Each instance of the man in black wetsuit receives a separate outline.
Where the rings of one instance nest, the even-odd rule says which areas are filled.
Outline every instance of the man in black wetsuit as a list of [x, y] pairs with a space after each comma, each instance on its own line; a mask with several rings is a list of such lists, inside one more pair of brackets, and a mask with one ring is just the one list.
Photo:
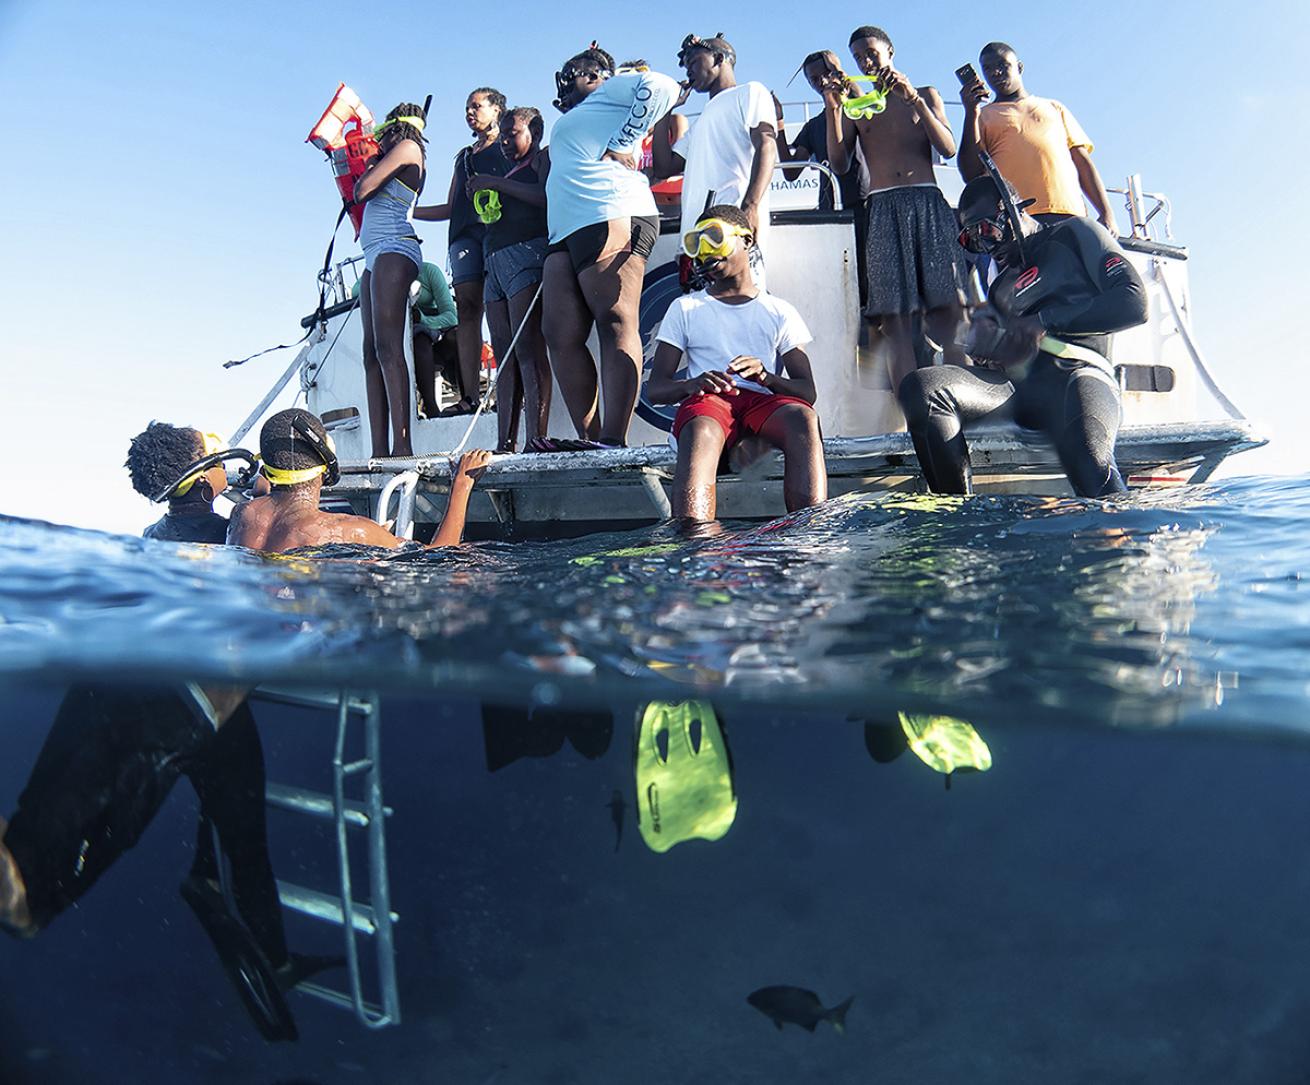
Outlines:
[[924, 475], [933, 492], [970, 493], [970, 464], [962, 424], [986, 415], [1011, 418], [1024, 427], [1041, 431], [1052, 441], [1075, 493], [1098, 498], [1126, 490], [1114, 459], [1114, 445], [1121, 414], [1119, 387], [1107, 355], [1110, 334], [1145, 323], [1149, 309], [1143, 283], [1114, 239], [1100, 225], [1078, 217], [1044, 227], [1015, 206], [1012, 187], [1004, 194], [992, 174], [969, 181], [960, 199], [961, 244], [971, 252], [991, 254], [1002, 271], [989, 290], [988, 304], [973, 319], [965, 349], [976, 365], [916, 369], [901, 383], [899, 397]]
[[227, 487], [226, 469], [219, 463], [185, 478], [187, 468], [207, 455], [221, 451], [224, 445], [215, 435], [152, 421], [147, 429], [132, 440], [126, 462], [134, 489], [149, 500], [156, 501], [171, 487], [166, 515], [143, 532], [144, 537], [162, 541], [206, 543], [224, 543], [228, 521], [213, 510], [213, 502]]
[[[341, 962], [290, 953], [284, 935], [281, 907], [266, 842], [264, 753], [244, 689], [180, 681], [173, 685], [115, 685], [76, 683], [67, 692], [11, 819], [0, 818], [0, 929], [30, 939], [84, 895], [114, 862], [137, 843], [181, 775], [189, 777], [201, 806], [194, 863], [180, 890], [206, 931], [261, 1034], [270, 1041], [296, 1039], [297, 1029], [283, 993], [318, 969]], [[212, 500], [227, 486], [224, 467], [213, 462], [223, 448], [217, 437], [154, 422], [132, 442], [127, 463], [136, 490], [153, 500], [171, 491], [169, 513], [144, 533], [148, 538], [186, 542], [223, 542], [229, 521], [211, 511]], [[231, 876], [219, 877], [224, 864]]]

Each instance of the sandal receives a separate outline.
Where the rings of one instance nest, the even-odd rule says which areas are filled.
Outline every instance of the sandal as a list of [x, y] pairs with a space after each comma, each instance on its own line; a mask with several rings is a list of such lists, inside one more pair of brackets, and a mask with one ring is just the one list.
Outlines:
[[471, 414], [475, 413], [478, 405], [469, 399], [465, 398], [460, 400], [451, 407], [442, 410], [437, 413], [437, 417], [452, 417]]

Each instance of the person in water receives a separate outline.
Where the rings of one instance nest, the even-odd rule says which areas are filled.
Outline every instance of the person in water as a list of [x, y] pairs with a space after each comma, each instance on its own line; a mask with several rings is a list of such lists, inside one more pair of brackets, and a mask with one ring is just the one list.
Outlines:
[[165, 499], [168, 503], [166, 515], [144, 530], [144, 538], [170, 542], [224, 543], [229, 521], [212, 509], [214, 500], [228, 488], [225, 467], [220, 463], [187, 475], [188, 468], [208, 455], [224, 450], [225, 445], [215, 434], [204, 434], [194, 429], [152, 421], [145, 430], [132, 439], [125, 464], [135, 491], [153, 502]]
[[405, 102], [392, 109], [376, 133], [380, 152], [354, 186], [354, 201], [365, 204], [360, 237], [366, 265], [360, 281], [360, 310], [363, 329], [363, 350], [372, 451], [374, 457], [413, 456], [410, 428], [411, 381], [404, 352], [405, 320], [411, 285], [418, 276], [422, 263], [420, 244], [413, 225], [413, 208], [423, 186], [425, 161], [422, 107]]
[[991, 254], [1000, 268], [984, 308], [973, 319], [965, 349], [977, 364], [967, 367], [949, 365], [915, 370], [901, 385], [899, 397], [926, 481], [938, 494], [971, 492], [970, 461], [962, 427], [970, 420], [1004, 411], [1024, 427], [1042, 431], [1054, 444], [1062, 466], [1076, 494], [1087, 497], [1107, 496], [1126, 490], [1114, 458], [1114, 444], [1121, 416], [1120, 391], [1107, 352], [1111, 333], [1142, 324], [1148, 317], [1148, 304], [1144, 285], [1115, 240], [1099, 225], [1079, 216], [1045, 227], [1024, 212], [1008, 182], [1003, 192], [991, 174], [969, 181], [960, 197], [961, 243], [970, 252]]
[[461, 400], [444, 414], [466, 414], [475, 412], [480, 391], [484, 305], [484, 249], [485, 227], [475, 210], [466, 183], [474, 175], [502, 175], [510, 168], [499, 141], [501, 120], [507, 105], [506, 96], [492, 87], [479, 87], [466, 98], [465, 120], [475, 139], [457, 153], [446, 203], [416, 207], [415, 217], [424, 221], [448, 221], [448, 257], [458, 314], [457, 336], [461, 392]]
[[[638, 311], [647, 260], [659, 235], [658, 212], [646, 177], [636, 168], [642, 140], [654, 123], [670, 109], [679, 89], [670, 77], [650, 71], [616, 74], [611, 54], [594, 45], [569, 59], [556, 75], [558, 107], [564, 115], [554, 124], [546, 189], [550, 246], [544, 268], [543, 320], [552, 366], [580, 443], [567, 442], [568, 447], [615, 447], [625, 445], [640, 385], [643, 355], [638, 323]], [[593, 325], [598, 333], [604, 405], [598, 414], [597, 370], [586, 343]], [[561, 445], [547, 440], [532, 447], [539, 451], [554, 451]]]
[[[500, 214], [486, 226], [484, 300], [494, 349], [501, 371], [497, 377], [498, 453], [515, 451], [520, 410], [526, 413], [526, 438], [529, 446], [545, 436], [551, 397], [551, 373], [543, 332], [539, 292], [548, 243], [545, 184], [550, 169], [549, 152], [540, 146], [545, 127], [539, 110], [528, 106], [508, 110], [500, 126], [502, 148], [510, 167], [503, 177], [490, 174], [472, 176], [465, 187], [471, 197], [481, 190], [497, 193]], [[508, 349], [518, 332], [514, 352]]]
[[[803, 348], [812, 338], [795, 307], [759, 289], [751, 273], [750, 250], [754, 239], [747, 213], [735, 206], [723, 205], [707, 209], [683, 244], [709, 284], [705, 291], [674, 299], [661, 324], [647, 395], [653, 403], [681, 403], [671, 429], [679, 450], [672, 497], [673, 515], [683, 520], [712, 521], [716, 513], [716, 478], [723, 455], [745, 436], [757, 436], [784, 453], [784, 495], [788, 512], [826, 500], [826, 470], [817, 415], [812, 406], [817, 396], [810, 362]], [[688, 375], [684, 380], [674, 377], [684, 357]]]
[[[266, 838], [264, 754], [244, 688], [183, 683], [172, 686], [112, 686], [76, 683], [67, 691], [13, 817], [0, 820], [0, 926], [21, 937], [33, 937], [81, 898], [119, 857], [136, 844], [181, 775], [189, 778], [201, 803], [194, 862], [181, 894], [199, 918], [262, 1033], [270, 1040], [295, 1039], [296, 1027], [282, 993], [328, 963], [289, 952]], [[228, 523], [209, 504], [227, 485], [222, 465], [202, 466], [227, 447], [213, 435], [155, 422], [132, 441], [127, 463], [135, 489], [152, 499], [172, 489], [169, 514], [145, 531], [147, 539], [221, 544]], [[220, 860], [228, 867], [231, 907], [221, 890]]]
[[[301, 547], [341, 543], [396, 548], [405, 542], [381, 525], [365, 517], [327, 512], [318, 508], [323, 483], [335, 483], [340, 468], [330, 438], [318, 418], [304, 409], [290, 408], [268, 418], [260, 432], [261, 469], [271, 484], [271, 493], [237, 507], [229, 523], [227, 543], [263, 551], [282, 552]], [[430, 547], [458, 545], [463, 535], [469, 498], [475, 483], [491, 460], [491, 453], [479, 450], [464, 453], [451, 481], [446, 511]]]

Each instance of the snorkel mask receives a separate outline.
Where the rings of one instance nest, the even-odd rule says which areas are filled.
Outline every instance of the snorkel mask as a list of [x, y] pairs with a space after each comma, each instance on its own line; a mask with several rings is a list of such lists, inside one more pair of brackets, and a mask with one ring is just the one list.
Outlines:
[[261, 464], [260, 470], [273, 486], [294, 486], [322, 475], [324, 485], [333, 486], [340, 480], [340, 467], [331, 436], [325, 433], [320, 435], [297, 417], [291, 422], [296, 434], [308, 444], [323, 463], [317, 466], [299, 469], [277, 468], [265, 462]]
[[750, 230], [717, 218], [699, 220], [695, 229], [684, 235], [682, 243], [683, 251], [694, 260], [719, 259], [725, 258], [732, 253], [734, 237], [750, 237]]
[[[576, 105], [575, 97], [577, 92], [575, 84], [579, 77], [593, 72], [592, 67], [577, 67], [571, 59], [565, 66], [554, 74], [557, 92], [557, 96], [551, 104], [562, 113], [566, 113]], [[603, 80], [615, 74], [613, 70], [597, 64], [593, 73]], [[594, 40], [589, 47], [593, 49], [599, 48]]]
[[502, 214], [502, 208], [499, 193], [492, 189], [480, 189], [475, 192], [472, 201], [474, 209], [482, 223], [489, 225], [498, 221]]
[[204, 433], [204, 455], [189, 465], [178, 479], [157, 493], [151, 500], [158, 503], [187, 495], [207, 471], [229, 460], [244, 460], [247, 465], [238, 476], [235, 486], [242, 488], [247, 487], [256, 474], [258, 458], [248, 450], [239, 448], [229, 449], [223, 439], [212, 433]]
[[[1004, 221], [1008, 228], [1008, 236], [996, 237], [990, 249], [973, 250], [965, 242], [965, 233], [971, 233], [981, 241], [988, 235], [982, 224], [969, 224], [961, 233], [961, 244], [970, 251], [993, 251], [1011, 241], [1015, 243], [1020, 264], [1026, 267], [1028, 261], [1024, 250], [1021, 211], [1036, 201], [1030, 199], [1019, 203], [1015, 202], [1008, 183], [1000, 172], [990, 154], [981, 148], [977, 148], [979, 159], [998, 190], [999, 201], [1004, 213]], [[1001, 219], [990, 220], [990, 225], [999, 231]]]
[[[848, 96], [842, 105], [843, 112], [850, 120], [868, 119], [875, 115], [883, 113], [886, 108], [887, 92], [880, 87], [877, 76], [861, 75], [845, 76], [848, 82]], [[857, 93], [856, 83], [870, 83], [869, 89], [862, 94]]]
[[735, 64], [736, 59], [734, 50], [728, 45], [721, 31], [709, 39], [704, 39], [694, 34], [689, 34], [684, 37], [677, 55], [677, 62], [680, 67], [686, 69], [691, 56], [697, 49], [712, 53], [720, 53], [731, 63]]

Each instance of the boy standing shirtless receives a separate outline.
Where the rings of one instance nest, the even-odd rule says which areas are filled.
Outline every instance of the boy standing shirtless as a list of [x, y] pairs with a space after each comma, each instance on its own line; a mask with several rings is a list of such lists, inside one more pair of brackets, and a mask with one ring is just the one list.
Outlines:
[[864, 25], [851, 33], [850, 52], [863, 73], [877, 78], [877, 85], [888, 94], [884, 111], [853, 121], [842, 110], [847, 81], [836, 71], [823, 83], [829, 163], [839, 175], [847, 168], [857, 140], [870, 174], [867, 245], [868, 282], [867, 321], [881, 323], [882, 333], [891, 341], [893, 390], [918, 365], [912, 326], [915, 314], [923, 314], [925, 333], [942, 347], [947, 363], [963, 364], [963, 358], [954, 340], [961, 315], [960, 290], [966, 272], [957, 242], [958, 224], [933, 175], [933, 151], [949, 159], [957, 150], [940, 95], [932, 86], [915, 87], [905, 75], [893, 67], [894, 48], [885, 30]]

